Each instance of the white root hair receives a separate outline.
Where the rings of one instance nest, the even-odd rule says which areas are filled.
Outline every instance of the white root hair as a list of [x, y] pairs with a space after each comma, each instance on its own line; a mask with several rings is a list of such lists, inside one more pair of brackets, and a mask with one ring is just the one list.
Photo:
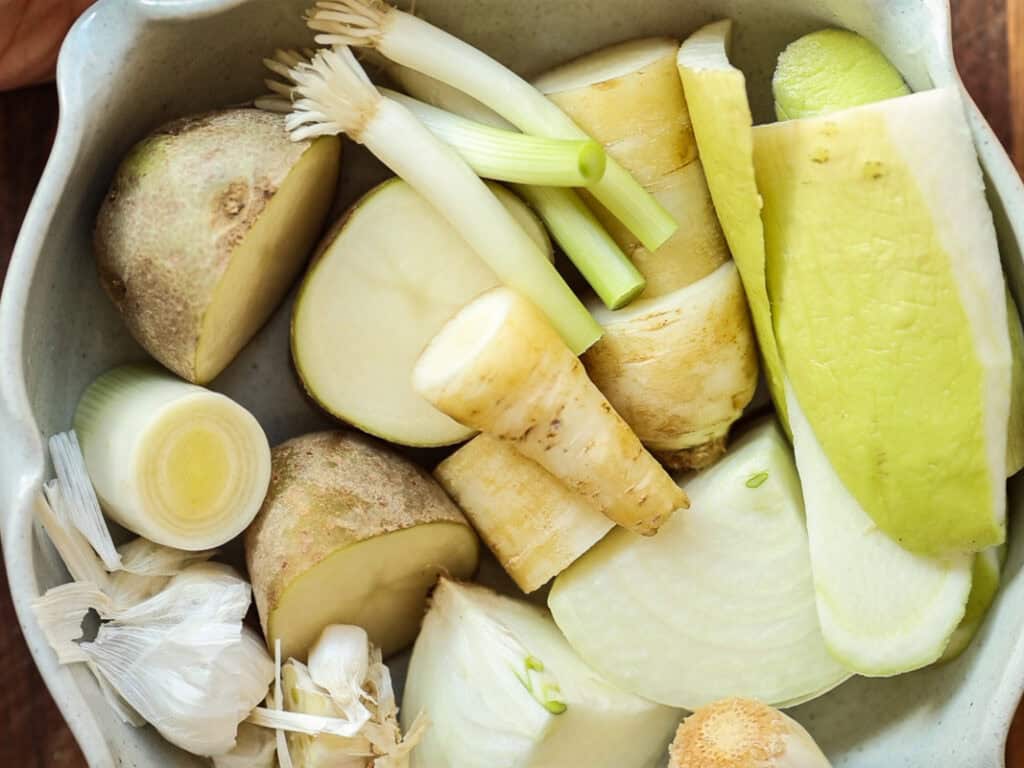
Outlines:
[[385, 21], [394, 8], [381, 0], [320, 0], [307, 12], [307, 25], [313, 30], [320, 33], [314, 38], [318, 44], [332, 46], [375, 47], [379, 41]]
[[293, 142], [318, 136], [345, 133], [358, 142], [365, 126], [374, 115], [382, 98], [349, 48], [341, 46], [333, 49], [321, 49], [315, 53], [311, 51], [277, 50], [273, 58], [264, 60], [265, 67], [282, 79], [269, 79], [265, 81], [272, 95], [256, 100], [257, 107], [286, 114], [286, 127]]

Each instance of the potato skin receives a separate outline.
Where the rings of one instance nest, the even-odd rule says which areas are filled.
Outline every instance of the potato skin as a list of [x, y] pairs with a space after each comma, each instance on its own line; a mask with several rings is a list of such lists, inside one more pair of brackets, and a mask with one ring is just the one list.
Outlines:
[[203, 316], [231, 255], [311, 142], [290, 142], [281, 116], [253, 108], [234, 108], [180, 119], [165, 125], [134, 146], [122, 162], [99, 211], [94, 234], [94, 246], [101, 283], [117, 307], [136, 340], [161, 363], [185, 379], [197, 382], [196, 355]]
[[419, 467], [371, 438], [353, 432], [329, 431], [303, 435], [273, 448], [271, 482], [264, 504], [245, 536], [246, 561], [264, 634], [272, 611], [291, 582], [335, 551], [370, 538], [419, 525], [443, 522], [470, 526], [462, 514], [437, 483]]

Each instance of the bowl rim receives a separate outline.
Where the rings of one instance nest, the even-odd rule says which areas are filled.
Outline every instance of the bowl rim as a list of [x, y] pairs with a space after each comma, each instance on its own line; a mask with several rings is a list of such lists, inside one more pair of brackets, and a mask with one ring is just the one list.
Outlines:
[[[43, 439], [33, 414], [27, 391], [24, 362], [25, 308], [38, 263], [44, 258], [43, 245], [86, 137], [85, 123], [73, 99], [82, 76], [77, 63], [87, 56], [89, 27], [109, 14], [125, 21], [136, 32], [147, 24], [166, 22], [184, 22], [218, 14], [247, 2], [243, 0], [100, 0], [77, 19], [61, 47], [56, 75], [60, 115], [52, 150], [17, 237], [0, 299], [0, 434], [4, 435], [6, 449], [0, 467], [0, 534], [10, 590], [22, 634], [47, 687], [73, 733], [90, 766], [112, 768], [119, 763], [68, 667], [60, 667], [37, 627], [29, 604], [40, 593], [35, 573], [33, 541], [34, 507], [43, 501], [41, 489], [47, 465]], [[919, 0], [932, 19], [936, 58], [929, 69], [934, 85], [955, 85], [962, 95], [979, 158], [1004, 207], [1012, 238], [1024, 253], [1024, 185], [1005, 150], [964, 87], [955, 65], [951, 34], [951, 12], [948, 0]], [[1024, 636], [1018, 638], [987, 708], [979, 750], [991, 750], [987, 764], [1005, 766], [1004, 746], [1013, 716], [1024, 690]], [[886, 0], [866, 0], [866, 5], [885, 8]], [[1024, 302], [1024, 283], [1015, 294], [1019, 306]]]

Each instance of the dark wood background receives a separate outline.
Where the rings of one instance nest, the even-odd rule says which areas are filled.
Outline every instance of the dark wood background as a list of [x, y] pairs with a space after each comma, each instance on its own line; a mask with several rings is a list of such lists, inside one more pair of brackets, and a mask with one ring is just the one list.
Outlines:
[[[968, 88], [1002, 141], [1013, 154], [1019, 169], [1024, 170], [1024, 0], [953, 0], [955, 45], [960, 68]], [[5, 573], [0, 569], [0, 663], [4, 664], [0, 689], [0, 766], [21, 766], [25, 768], [84, 768], [85, 762], [43, 684], [24, 645], [9, 597]], [[25, 211], [48, 155], [59, 114], [54, 86], [46, 85], [0, 94], [0, 278], [5, 269]], [[1022, 708], [1007, 747], [1007, 768], [1024, 768], [1024, 712]]]

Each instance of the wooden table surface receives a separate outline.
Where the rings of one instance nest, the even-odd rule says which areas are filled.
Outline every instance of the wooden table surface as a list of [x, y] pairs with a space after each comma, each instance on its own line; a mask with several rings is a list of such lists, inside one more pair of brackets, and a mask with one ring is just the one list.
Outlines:
[[[1012, 151], [1019, 169], [1024, 170], [1024, 0], [953, 0], [955, 45], [960, 68], [968, 88], [1004, 144]], [[0, 570], [0, 661], [3, 665], [3, 683], [0, 687], [0, 766], [21, 766], [25, 768], [82, 768], [86, 764], [43, 684], [24, 645], [8, 593], [5, 571]], [[4, 271], [22, 219], [52, 143], [58, 113], [55, 89], [49, 85], [0, 94], [0, 278]], [[1024, 768], [1024, 707], [1020, 709], [1007, 748], [1007, 768]]]

